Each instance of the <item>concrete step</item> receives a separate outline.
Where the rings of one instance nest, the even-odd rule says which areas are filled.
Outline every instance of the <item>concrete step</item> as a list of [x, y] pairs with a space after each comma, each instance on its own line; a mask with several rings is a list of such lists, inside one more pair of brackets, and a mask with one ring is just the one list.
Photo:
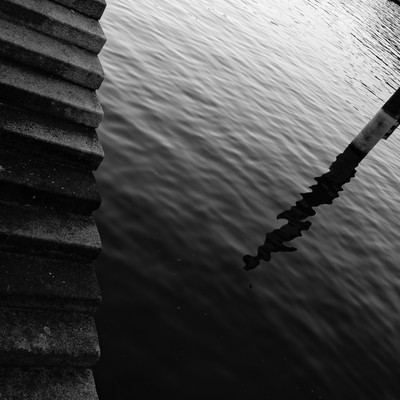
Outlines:
[[16, 307], [23, 308], [59, 310], [82, 313], [93, 315], [96, 311], [101, 301], [101, 296], [93, 265], [89, 263], [75, 262], [68, 260], [43, 258], [39, 256], [0, 252], [0, 307]]
[[35, 400], [98, 400], [95, 384], [92, 371], [88, 369], [78, 368], [58, 368], [54, 367], [48, 368], [32, 368], [4, 367], [0, 369], [0, 392], [3, 400], [20, 400], [24, 399]]
[[46, 159], [38, 160], [31, 156], [22, 156], [16, 153], [0, 151], [0, 200], [53, 208], [68, 212], [88, 215], [100, 206], [101, 200], [92, 171], [79, 169], [72, 167], [50, 162]]
[[81, 124], [92, 127], [97, 127], [101, 121], [103, 116], [103, 112], [100, 104], [94, 91], [73, 84], [65, 81], [49, 77], [36, 71], [0, 58], [0, 101], [35, 111], [55, 117], [62, 118]]
[[35, 113], [7, 106], [7, 105], [0, 103], [0, 141], [2, 148], [6, 148], [17, 151], [21, 154], [28, 154], [33, 157], [50, 159], [91, 170], [97, 169], [104, 156], [103, 151], [95, 130], [84, 126], [39, 115]]
[[51, 311], [17, 309], [4, 307], [0, 309], [0, 362], [2, 366], [33, 366], [37, 367], [50, 366], [62, 366], [91, 367], [98, 361], [100, 353], [97, 334], [93, 317], [82, 314]]
[[100, 52], [106, 41], [105, 37], [99, 22], [80, 13], [73, 12], [69, 9], [61, 5], [48, 0], [0, 0], [0, 10], [2, 18], [16, 21], [22, 25], [30, 27], [47, 35], [90, 51], [96, 54]]
[[104, 12], [106, 5], [105, 0], [54, 0], [54, 1], [63, 5], [70, 9], [80, 12], [94, 19], [99, 20]]
[[64, 258], [68, 260], [94, 260], [101, 253], [101, 240], [93, 217], [66, 213], [61, 213], [54, 210], [25, 205], [11, 204], [0, 204], [0, 250], [10, 252], [41, 255], [51, 258]]
[[8, 58], [26, 65], [31, 66], [50, 73], [54, 75], [89, 88], [94, 89], [99, 88], [104, 78], [104, 73], [98, 57], [94, 54], [85, 50], [58, 41], [50, 37], [17, 24], [0, 19], [0, 57]]

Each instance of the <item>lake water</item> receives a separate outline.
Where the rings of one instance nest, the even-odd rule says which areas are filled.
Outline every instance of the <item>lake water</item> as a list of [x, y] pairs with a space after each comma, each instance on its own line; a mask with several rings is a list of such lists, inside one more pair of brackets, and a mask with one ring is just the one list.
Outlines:
[[100, 400], [163, 399], [272, 399], [396, 400], [400, 398], [400, 224], [399, 201], [400, 135], [396, 132], [386, 141], [381, 141], [360, 164], [355, 175], [332, 204], [321, 203], [300, 236], [285, 244], [298, 251], [272, 253], [271, 260], [245, 272], [243, 255], [256, 255], [267, 234], [287, 223], [275, 217], [295, 205], [336, 158], [400, 85], [400, 6], [387, 0], [162, 0], [110, 0], [102, 22], [108, 41], [100, 56], [107, 76], [99, 92], [106, 116], [98, 131], [107, 156], [96, 174], [103, 201], [96, 217], [105, 250], [96, 265], [104, 301], [96, 317], [103, 357], [94, 371]]

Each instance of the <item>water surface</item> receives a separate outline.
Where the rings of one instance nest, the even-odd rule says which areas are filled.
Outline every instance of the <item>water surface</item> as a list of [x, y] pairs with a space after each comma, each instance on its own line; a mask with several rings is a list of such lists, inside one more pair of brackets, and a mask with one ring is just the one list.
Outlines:
[[100, 399], [250, 399], [399, 399], [400, 329], [399, 211], [399, 136], [395, 134], [387, 141], [382, 141], [357, 168], [357, 173], [331, 205], [320, 205], [310, 227], [291, 243], [298, 251], [275, 253], [269, 262], [262, 261], [256, 269], [244, 272], [242, 256], [256, 253], [268, 233], [285, 224], [275, 216], [295, 205], [332, 163], [399, 85], [399, 62], [400, 8], [393, 2], [382, 0], [337, 1], [321, 0], [198, 1], [180, 0], [150, 1], [110, 0], [102, 24], [109, 41], [100, 56], [107, 76], [99, 94], [106, 116], [98, 131], [107, 157], [96, 174], [104, 202], [96, 216], [105, 249], [96, 267], [104, 300], [97, 319], [103, 357], [95, 372]]

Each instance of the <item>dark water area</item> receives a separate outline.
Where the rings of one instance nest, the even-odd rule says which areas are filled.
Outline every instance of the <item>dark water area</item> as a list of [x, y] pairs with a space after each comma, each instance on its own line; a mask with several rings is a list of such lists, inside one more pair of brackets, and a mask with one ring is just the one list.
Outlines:
[[[363, 161], [345, 148], [399, 86], [400, 28], [400, 7], [390, 0], [334, 1], [324, 0], [174, 1], [109, 0], [102, 24], [109, 41], [100, 56], [107, 76], [99, 94], [106, 116], [98, 132], [107, 157], [95, 175], [104, 201], [96, 217], [105, 250], [96, 265], [104, 302], [96, 317], [102, 353], [95, 377], [100, 399], [274, 399], [369, 399], [392, 400], [400, 398], [400, 291], [399, 136], [397, 131], [386, 141], [381, 141]], [[246, 272], [243, 255], [258, 256], [259, 265]]]
[[332, 204], [333, 200], [339, 197], [339, 192], [343, 190], [343, 185], [349, 182], [355, 175], [357, 166], [366, 155], [358, 150], [351, 142], [343, 153], [339, 154], [335, 161], [330, 167], [328, 172], [319, 177], [314, 178], [317, 184], [310, 186], [311, 191], [306, 193], [301, 193], [301, 200], [297, 201], [294, 206], [278, 215], [276, 219], [286, 219], [288, 222], [278, 229], [266, 234], [266, 238], [264, 244], [259, 247], [256, 256], [246, 255], [243, 258], [245, 265], [244, 269], [248, 271], [255, 268], [260, 264], [260, 260], [270, 261], [272, 252], [292, 252], [298, 250], [294, 247], [290, 247], [284, 244], [298, 237], [302, 236], [302, 231], [310, 229], [311, 223], [308, 219], [316, 214], [315, 208], [325, 204]]

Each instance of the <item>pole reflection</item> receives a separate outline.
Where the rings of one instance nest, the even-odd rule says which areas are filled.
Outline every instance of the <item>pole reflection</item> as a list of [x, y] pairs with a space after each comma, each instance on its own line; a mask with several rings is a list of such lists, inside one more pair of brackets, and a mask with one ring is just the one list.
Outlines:
[[350, 181], [355, 175], [357, 166], [366, 155], [358, 150], [352, 143], [336, 159], [331, 165], [328, 172], [319, 177], [315, 178], [316, 184], [310, 187], [311, 192], [301, 193], [301, 200], [297, 201], [294, 206], [278, 215], [276, 219], [286, 219], [288, 222], [280, 228], [267, 233], [264, 244], [258, 247], [258, 251], [256, 256], [246, 255], [242, 258], [245, 263], [244, 270], [250, 270], [255, 268], [259, 265], [260, 260], [269, 261], [273, 252], [292, 252], [298, 250], [294, 247], [283, 244], [292, 240], [298, 237], [302, 236], [302, 232], [308, 230], [312, 223], [306, 219], [316, 214], [315, 208], [324, 204], [332, 204], [333, 200], [338, 197], [343, 185]]

